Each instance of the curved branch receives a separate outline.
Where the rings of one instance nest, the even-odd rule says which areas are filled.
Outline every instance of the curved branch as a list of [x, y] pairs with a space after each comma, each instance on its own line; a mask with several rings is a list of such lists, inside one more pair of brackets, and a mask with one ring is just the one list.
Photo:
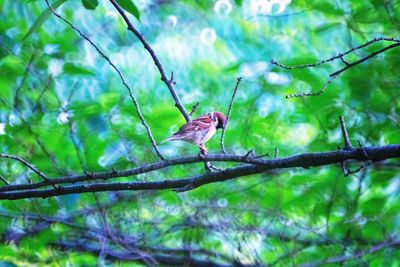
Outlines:
[[397, 42], [397, 43], [390, 45], [379, 50], [355, 62], [346, 64], [347, 65], [343, 68], [329, 75], [331, 77], [335, 77], [337, 76], [348, 69], [366, 61], [371, 58], [377, 55], [395, 47], [400, 46], [400, 42]]
[[330, 62], [338, 59], [343, 60], [343, 57], [355, 51], [370, 45], [376, 42], [382, 41], [386, 41], [391, 42], [400, 43], [400, 39], [391, 38], [383, 37], [378, 37], [380, 38], [375, 38], [365, 43], [350, 49], [345, 52], [339, 54], [330, 58], [319, 61], [320, 62], [306, 64], [295, 66], [287, 66], [280, 63], [279, 63], [273, 59], [271, 60], [271, 64], [275, 65], [282, 68], [290, 70], [295, 69], [300, 69], [305, 68], [316, 67]]
[[237, 82], [234, 89], [230, 102], [228, 109], [226, 120], [226, 124], [224, 128], [222, 130], [220, 142], [221, 146], [221, 149], [224, 154], [227, 154], [226, 149], [225, 151], [224, 139], [226, 128], [229, 121], [229, 120], [233, 105], [233, 102], [237, 92], [237, 90], [242, 78], [240, 77], [238, 77], [237, 80]]
[[183, 106], [180, 100], [178, 95], [177, 95], [173, 86], [174, 83], [173, 78], [173, 72], [170, 79], [168, 79], [163, 67], [160, 62], [154, 51], [146, 40], [141, 33], [137, 31], [137, 30], [133, 25], [123, 10], [118, 4], [115, 0], [109, 0], [121, 16], [127, 25], [129, 30], [137, 37], [144, 47], [149, 53], [153, 60], [161, 76], [161, 80], [165, 83], [169, 90], [175, 102], [175, 105], [180, 111], [187, 122], [190, 121], [190, 117]]
[[[13, 155], [11, 155], [0, 153], [0, 157], [2, 158], [6, 158], [15, 160], [21, 163], [25, 166], [31, 170], [39, 176], [46, 182], [48, 181], [48, 177], [42, 172], [35, 167], [24, 159], [20, 157]], [[2, 181], [4, 179], [3, 177]]]
[[150, 128], [145, 119], [141, 111], [139, 103], [136, 98], [131, 88], [130, 88], [121, 72], [105, 53], [89, 38], [77, 28], [73, 24], [63, 17], [57, 13], [49, 3], [48, 0], [45, 0], [48, 6], [51, 11], [55, 16], [63, 21], [67, 24], [77, 33], [83, 38], [91, 44], [96, 50], [110, 65], [118, 74], [123, 84], [128, 91], [130, 97], [136, 109], [139, 118], [142, 124], [145, 128], [149, 137], [153, 147], [158, 157], [163, 160], [164, 159], [159, 150]]
[[[32, 189], [13, 192], [4, 192], [0, 193], [0, 199], [46, 198], [53, 196], [92, 192], [117, 191], [129, 190], [133, 191], [140, 190], [155, 190], [174, 189], [180, 191], [190, 190], [206, 184], [224, 181], [253, 174], [257, 174], [276, 169], [282, 169], [298, 167], [308, 168], [306, 167], [320, 166], [343, 162], [346, 160], [356, 160], [361, 161], [365, 160], [378, 161], [391, 158], [400, 158], [400, 144], [377, 147], [366, 147], [348, 150], [301, 154], [285, 158], [281, 158], [269, 160], [254, 159], [236, 155], [209, 155], [204, 158], [193, 157], [178, 159], [174, 161], [165, 163], [161, 162], [152, 164], [146, 168], [153, 170], [157, 169], [154, 167], [164, 168], [178, 163], [182, 164], [206, 161], [228, 161], [245, 162], [252, 163], [216, 172], [208, 173], [194, 177], [159, 181], [142, 182], [110, 183], [97, 183], [78, 185], [73, 185], [60, 188], [43, 189], [39, 190]], [[112, 173], [103, 173], [104, 178], [109, 178]], [[140, 167], [133, 170], [137, 173], [143, 173], [138, 169], [146, 167]], [[130, 171], [124, 171], [127, 176], [131, 176]]]
[[[326, 91], [327, 87], [342, 73], [347, 70], [359, 64], [364, 62], [377, 55], [395, 47], [400, 46], [400, 39], [388, 38], [381, 37], [383, 38], [375, 38], [359, 46], [353, 48], [345, 52], [333, 57], [321, 61], [316, 63], [300, 65], [298, 66], [287, 66], [279, 63], [272, 59], [271, 64], [275, 65], [282, 68], [290, 70], [314, 67], [333, 61], [339, 59], [344, 63], [345, 63], [345, 67], [334, 72], [329, 75], [330, 78], [323, 88], [323, 89], [315, 93], [307, 93], [291, 94], [286, 96], [286, 98], [298, 97], [313, 96], [317, 96], [321, 94]], [[352, 63], [345, 61], [343, 57], [350, 53], [367, 46], [378, 41], [390, 41], [395, 43], [383, 48], [368, 55], [364, 57], [359, 60]]]

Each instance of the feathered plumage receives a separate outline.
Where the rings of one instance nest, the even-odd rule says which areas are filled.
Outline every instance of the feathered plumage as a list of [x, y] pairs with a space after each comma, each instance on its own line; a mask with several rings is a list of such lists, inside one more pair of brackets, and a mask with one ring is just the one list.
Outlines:
[[207, 150], [204, 144], [206, 142], [215, 135], [216, 131], [221, 128], [225, 128], [226, 124], [226, 118], [223, 113], [217, 112], [209, 112], [211, 113], [204, 114], [200, 116], [195, 119], [188, 122], [184, 125], [175, 133], [171, 136], [163, 141], [162, 143], [169, 141], [185, 141], [197, 145], [201, 150], [202, 154], [207, 154]]

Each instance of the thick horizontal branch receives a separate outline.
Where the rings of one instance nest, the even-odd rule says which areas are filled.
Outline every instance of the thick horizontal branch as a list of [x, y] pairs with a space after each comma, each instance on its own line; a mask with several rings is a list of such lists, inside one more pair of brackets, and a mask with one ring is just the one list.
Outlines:
[[[150, 164], [130, 170], [95, 174], [90, 175], [91, 179], [95, 179], [128, 176], [164, 168], [169, 166], [183, 164], [208, 161], [244, 162], [249, 164], [224, 170], [187, 178], [169, 180], [144, 182], [140, 181], [135, 182], [115, 183], [95, 183], [80, 185], [74, 185], [56, 188], [46, 189], [31, 189], [12, 192], [4, 192], [0, 193], [0, 199], [44, 198], [54, 196], [91, 192], [117, 191], [128, 190], [154, 190], [173, 189], [180, 190], [183, 188], [187, 190], [193, 189], [202, 185], [217, 182], [224, 181], [253, 174], [262, 173], [269, 170], [299, 167], [308, 168], [306, 167], [320, 166], [343, 162], [346, 160], [356, 160], [363, 161], [367, 160], [376, 161], [400, 157], [400, 144], [377, 147], [367, 147], [348, 150], [301, 154], [289, 157], [269, 160], [256, 159], [239, 155], [209, 155], [203, 159], [198, 157], [191, 157], [172, 160]], [[7, 191], [12, 186], [4, 186], [1, 191]]]

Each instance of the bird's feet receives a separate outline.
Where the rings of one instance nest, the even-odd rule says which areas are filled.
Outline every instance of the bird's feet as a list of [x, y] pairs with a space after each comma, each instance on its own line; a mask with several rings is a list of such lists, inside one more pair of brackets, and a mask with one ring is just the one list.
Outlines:
[[199, 154], [199, 158], [200, 157], [204, 159], [206, 155], [207, 156], [208, 155], [208, 151], [206, 147], [205, 148], [204, 144], [199, 144], [198, 146], [200, 150]]

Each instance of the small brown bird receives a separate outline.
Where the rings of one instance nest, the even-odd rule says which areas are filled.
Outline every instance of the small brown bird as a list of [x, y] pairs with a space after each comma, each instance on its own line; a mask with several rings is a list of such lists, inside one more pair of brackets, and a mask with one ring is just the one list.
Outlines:
[[207, 155], [208, 151], [204, 144], [206, 142], [213, 137], [218, 129], [224, 129], [226, 125], [227, 121], [225, 115], [220, 112], [211, 112], [202, 115], [193, 120], [189, 121], [184, 125], [178, 131], [168, 138], [161, 142], [162, 143], [169, 141], [185, 141], [197, 145], [200, 149], [202, 155]]

